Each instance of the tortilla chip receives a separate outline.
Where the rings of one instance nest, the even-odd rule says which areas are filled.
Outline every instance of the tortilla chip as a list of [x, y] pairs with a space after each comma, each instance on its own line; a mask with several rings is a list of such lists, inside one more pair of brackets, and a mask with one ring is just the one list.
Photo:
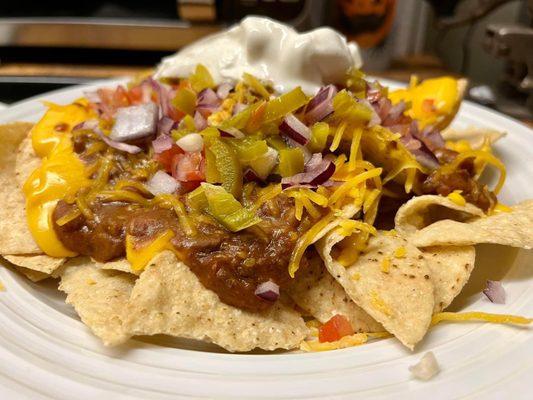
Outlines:
[[466, 140], [475, 151], [482, 147], [486, 140], [491, 144], [506, 136], [507, 132], [504, 132], [486, 128], [482, 128], [473, 126], [466, 129], [459, 130], [452, 128], [445, 129], [442, 133], [443, 139], [453, 141]]
[[84, 324], [88, 326], [94, 334], [100, 338], [107, 347], [123, 343], [130, 337], [123, 328], [122, 316], [136, 278], [131, 275], [115, 271], [107, 271], [97, 268], [92, 261], [86, 258], [76, 258], [68, 261], [62, 274], [59, 289], [67, 294], [66, 302], [74, 307]]
[[136, 275], [139, 275], [141, 271], [135, 271], [131, 268], [131, 264], [124, 258], [120, 258], [120, 259], [112, 261], [103, 262], [99, 262], [93, 259], [93, 261], [97, 267], [106, 270], [113, 270], [125, 272]]
[[15, 171], [15, 162], [19, 145], [27, 135], [32, 126], [30, 123], [14, 123], [0, 126], [0, 137], [2, 141], [2, 145], [0, 148], [0, 195], [2, 198], [2, 207], [0, 207], [0, 254], [39, 254], [43, 252], [37, 245], [33, 239], [26, 222], [25, 204], [25, 200], [16, 178]]
[[415, 233], [410, 239], [415, 246], [420, 247], [454, 245], [462, 246], [483, 243], [498, 244], [528, 249], [533, 248], [533, 200], [529, 200], [512, 207], [512, 211], [500, 213], [486, 217], [476, 219], [465, 223], [449, 220], [439, 221]]
[[425, 195], [413, 198], [400, 207], [396, 214], [395, 221], [395, 230], [401, 235], [406, 237], [427, 226], [441, 220], [450, 219], [456, 221], [467, 221], [477, 216], [485, 216], [482, 210], [468, 203], [464, 206], [460, 206], [449, 199], [438, 195]]
[[350, 299], [343, 288], [328, 272], [321, 259], [312, 259], [307, 269], [298, 274], [291, 282], [287, 292], [297, 305], [306, 311], [320, 322], [325, 323], [332, 317], [337, 314], [345, 316], [350, 322], [356, 333], [369, 332], [381, 332], [385, 329], [361, 308]]
[[14, 269], [17, 271], [22, 274], [31, 281], [36, 283], [49, 278], [51, 277], [51, 275], [29, 269], [22, 267], [16, 266], [15, 264]]
[[[326, 267], [333, 276], [344, 288], [352, 300], [402, 342], [406, 346], [411, 349], [423, 338], [429, 326], [434, 308], [434, 293], [429, 270], [421, 252], [402, 238], [393, 234], [380, 232], [377, 236], [370, 239], [366, 250], [353, 265], [346, 267], [335, 261], [332, 256], [332, 247], [344, 238], [335, 231], [318, 243], [318, 249], [325, 262]], [[395, 251], [401, 247], [405, 248], [405, 256], [400, 258], [394, 257]], [[390, 261], [390, 269], [385, 273], [382, 266], [387, 257]]]
[[278, 302], [269, 311], [262, 313], [247, 312], [222, 303], [214, 292], [204, 288], [198, 279], [185, 264], [178, 261], [173, 253], [166, 251], [155, 257], [139, 278], [132, 292], [128, 307], [125, 314], [125, 330], [132, 335], [149, 335], [162, 334], [211, 342], [231, 351], [248, 351], [258, 347], [267, 350], [296, 348], [308, 333], [308, 329], [298, 313]]
[[469, 279], [475, 263], [475, 250], [473, 246], [449, 246], [447, 247], [432, 247], [424, 249], [423, 254], [430, 272], [430, 276], [434, 287], [434, 313], [440, 312], [450, 305], [455, 297], [460, 293], [462, 289]]
[[56, 258], [45, 255], [4, 255], [3, 257], [14, 265], [49, 275], [53, 274], [61, 265], [65, 263], [65, 258]]
[[20, 144], [18, 148], [17, 153], [15, 164], [15, 176], [17, 181], [20, 188], [22, 188], [24, 184], [33, 171], [39, 167], [41, 163], [41, 159], [35, 153], [33, 149], [31, 137], [29, 134]]

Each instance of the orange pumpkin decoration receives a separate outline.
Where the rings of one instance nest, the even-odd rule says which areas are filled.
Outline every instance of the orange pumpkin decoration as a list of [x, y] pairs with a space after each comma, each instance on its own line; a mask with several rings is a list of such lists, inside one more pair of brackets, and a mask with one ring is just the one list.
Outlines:
[[382, 43], [390, 32], [394, 21], [396, 6], [396, 0], [337, 0], [338, 5], [341, 12], [341, 19], [351, 33], [350, 38], [356, 41], [361, 47], [366, 48], [375, 47]]

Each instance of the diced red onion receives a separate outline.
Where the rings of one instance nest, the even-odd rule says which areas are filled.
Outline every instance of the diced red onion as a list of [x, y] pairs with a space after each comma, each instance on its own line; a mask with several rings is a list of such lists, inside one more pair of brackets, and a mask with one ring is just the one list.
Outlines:
[[310, 139], [311, 133], [310, 129], [291, 113], [288, 113], [285, 117], [279, 127], [281, 134], [292, 139], [301, 145], [306, 145]]
[[217, 111], [219, 107], [216, 105], [200, 105], [196, 107], [196, 111], [200, 113], [205, 118], [209, 117], [212, 114]]
[[198, 98], [197, 102], [199, 106], [205, 105], [206, 106], [217, 106], [220, 104], [220, 100], [217, 95], [212, 89], [208, 88], [203, 90], [198, 94]]
[[220, 132], [222, 137], [232, 137], [234, 138], [241, 139], [245, 137], [245, 135], [243, 132], [236, 128], [230, 127], [226, 127], [228, 128], [217, 128]]
[[231, 83], [225, 82], [218, 86], [216, 93], [219, 99], [223, 100], [226, 99], [229, 94], [233, 88], [233, 86]]
[[244, 171], [243, 175], [245, 183], [246, 182], [253, 182], [262, 183], [263, 181], [252, 168], [248, 168]]
[[487, 280], [486, 288], [483, 291], [483, 292], [491, 302], [499, 304], [505, 304], [506, 298], [506, 293], [500, 281]]
[[156, 131], [158, 116], [158, 108], [156, 104], [152, 103], [147, 103], [140, 105], [120, 108], [117, 110], [115, 122], [109, 136], [110, 139], [119, 142], [126, 142], [142, 138], [153, 135]]
[[177, 124], [175, 121], [168, 117], [162, 117], [159, 121], [157, 125], [157, 131], [159, 135], [169, 135], [172, 129], [174, 129]]
[[314, 164], [312, 169], [307, 167], [303, 173], [296, 174], [290, 177], [283, 178], [281, 182], [283, 189], [300, 185], [310, 185], [312, 186], [319, 185], [329, 180], [329, 178], [335, 173], [335, 164], [329, 159], [324, 159], [319, 163]]
[[414, 150], [410, 150], [410, 153], [414, 155], [417, 161], [423, 166], [429, 169], [435, 169], [439, 167], [439, 162], [435, 155], [424, 148], [423, 143], [421, 148]]
[[445, 147], [445, 142], [440, 132], [435, 127], [431, 126], [426, 126], [421, 132], [418, 128], [418, 124], [414, 120], [412, 125], [416, 125], [416, 129], [412, 127], [412, 134], [420, 140], [432, 151]]
[[254, 293], [257, 296], [267, 301], [274, 302], [278, 299], [280, 294], [279, 290], [279, 286], [275, 283], [273, 281], [269, 280], [258, 285]]
[[176, 192], [180, 187], [179, 182], [169, 175], [163, 171], [159, 170], [147, 181], [146, 186], [151, 193], [156, 196], [160, 194], [171, 194]]
[[333, 98], [337, 92], [337, 88], [333, 85], [329, 85], [321, 88], [317, 94], [310, 100], [306, 108], [305, 120], [309, 125], [322, 120], [333, 112]]
[[376, 82], [370, 82], [372, 83], [367, 83], [366, 90], [366, 96], [367, 100], [371, 103], [374, 103], [380, 100], [383, 96], [383, 94], [381, 86]]
[[409, 369], [414, 377], [418, 379], [426, 381], [430, 379], [434, 376], [439, 372], [440, 372], [440, 368], [434, 355], [432, 352], [427, 352], [418, 363], [409, 367]]
[[117, 150], [126, 152], [132, 154], [137, 154], [143, 150], [137, 146], [115, 141], [106, 136], [99, 128], [95, 128], [94, 131], [107, 145]]
[[172, 138], [170, 136], [166, 135], [159, 135], [153, 142], [152, 140], [152, 145], [156, 154], [159, 154], [167, 150], [171, 149], [174, 142]]
[[200, 134], [196, 133], [190, 133], [177, 140], [176, 143], [180, 148], [187, 152], [198, 152], [202, 151], [204, 144], [203, 138]]
[[196, 111], [194, 115], [194, 120], [195, 128], [199, 131], [203, 130], [208, 127], [207, 122], [207, 121], [203, 115], [200, 112]]
[[153, 90], [157, 93], [161, 116], [170, 116], [172, 94], [173, 95], [172, 89], [152, 78], [149, 78], [149, 82]]

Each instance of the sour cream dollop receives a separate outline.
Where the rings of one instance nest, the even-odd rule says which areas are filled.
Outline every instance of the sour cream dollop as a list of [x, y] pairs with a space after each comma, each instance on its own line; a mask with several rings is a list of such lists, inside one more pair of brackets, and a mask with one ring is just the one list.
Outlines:
[[291, 27], [264, 17], [247, 17], [238, 24], [227, 30], [207, 37], [184, 48], [175, 54], [163, 59], [156, 71], [155, 78], [179, 78], [186, 77], [193, 73], [196, 65], [200, 63], [207, 67], [217, 84], [228, 81], [233, 82], [241, 79], [245, 71], [260, 79], [271, 81], [276, 92], [285, 92], [299, 86], [308, 94], [313, 94], [322, 86], [332, 83], [341, 83], [347, 70], [351, 67], [360, 67], [362, 63], [358, 47], [355, 43], [348, 43], [345, 37], [331, 28], [321, 28], [300, 34]]

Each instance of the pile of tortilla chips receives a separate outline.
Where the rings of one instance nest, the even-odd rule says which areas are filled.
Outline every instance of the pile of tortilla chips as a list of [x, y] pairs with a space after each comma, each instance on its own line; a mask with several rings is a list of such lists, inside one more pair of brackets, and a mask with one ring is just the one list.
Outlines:
[[[134, 336], [163, 334], [215, 343], [229, 351], [247, 351], [257, 348], [268, 350], [297, 348], [311, 334], [311, 327], [303, 320], [311, 317], [323, 323], [338, 313], [348, 318], [357, 334], [388, 331], [411, 350], [423, 338], [431, 324], [433, 316], [445, 309], [460, 292], [469, 278], [475, 263], [475, 243], [493, 243], [529, 249], [533, 247], [533, 201], [527, 201], [512, 207], [509, 211], [488, 216], [475, 206], [468, 204], [461, 206], [446, 198], [438, 196], [417, 196], [401, 207], [396, 216], [394, 231], [381, 231], [370, 240], [368, 247], [352, 265], [343, 266], [336, 259], [335, 245], [344, 238], [335, 224], [330, 224], [316, 245], [322, 259], [311, 260], [309, 269], [290, 285], [288, 296], [264, 313], [250, 313], [222, 303], [216, 294], [204, 288], [195, 275], [170, 252], [164, 252], [155, 257], [140, 275], [133, 274], [125, 259], [102, 264], [81, 256], [69, 260], [53, 258], [43, 254], [32, 238], [26, 223], [25, 202], [21, 189], [26, 178], [39, 164], [40, 160], [33, 152], [28, 135], [32, 124], [14, 123], [0, 127], [0, 180], [3, 202], [0, 212], [0, 254], [17, 270], [35, 282], [52, 277], [60, 279], [59, 289], [67, 294], [66, 301], [74, 307], [82, 320], [106, 345], [119, 345]], [[479, 142], [479, 134], [468, 137]]]

